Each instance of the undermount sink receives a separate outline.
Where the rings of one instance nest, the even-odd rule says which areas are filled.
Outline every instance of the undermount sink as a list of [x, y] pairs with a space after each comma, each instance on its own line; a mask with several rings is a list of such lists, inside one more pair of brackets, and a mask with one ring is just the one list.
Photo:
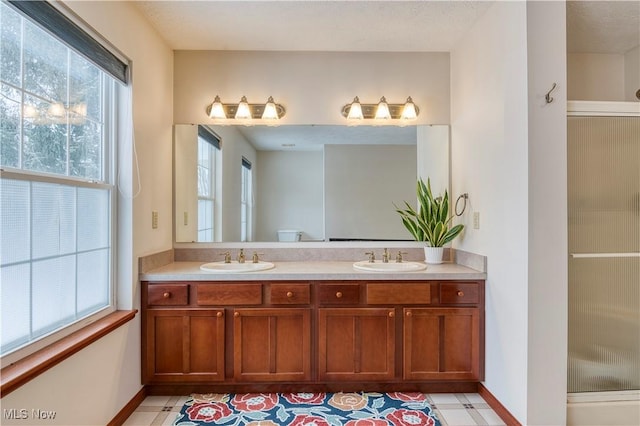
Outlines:
[[399, 263], [393, 262], [385, 263], [381, 261], [370, 262], [365, 260], [353, 263], [354, 268], [359, 270], [373, 272], [412, 272], [426, 269], [426, 264], [417, 262], [408, 261]]
[[274, 263], [261, 261], [257, 263], [250, 262], [240, 263], [236, 261], [229, 263], [221, 262], [213, 262], [204, 264], [200, 266], [200, 269], [207, 272], [226, 273], [238, 273], [262, 271], [274, 268], [275, 267]]

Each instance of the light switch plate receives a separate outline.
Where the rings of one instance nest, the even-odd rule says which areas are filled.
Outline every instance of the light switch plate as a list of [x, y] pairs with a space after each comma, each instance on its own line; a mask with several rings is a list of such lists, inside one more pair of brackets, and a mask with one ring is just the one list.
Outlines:
[[474, 212], [473, 215], [473, 228], [476, 229], [480, 229], [480, 213], [478, 212]]
[[158, 227], [158, 212], [156, 211], [152, 211], [152, 229], [157, 229]]

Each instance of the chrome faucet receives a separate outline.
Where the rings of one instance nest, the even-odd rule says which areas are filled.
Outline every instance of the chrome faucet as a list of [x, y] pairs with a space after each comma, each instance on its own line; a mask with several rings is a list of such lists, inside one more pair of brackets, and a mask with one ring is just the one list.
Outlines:
[[220, 254], [221, 256], [225, 256], [224, 261], [224, 263], [231, 263], [231, 257], [230, 252], [225, 252]]
[[369, 252], [365, 252], [365, 254], [369, 256], [369, 263], [374, 263], [375, 261], [375, 255], [373, 251]]
[[384, 248], [384, 251], [382, 257], [382, 262], [384, 263], [388, 263], [389, 261], [389, 253], [387, 248]]
[[244, 249], [240, 249], [239, 254], [238, 252], [237, 259], [238, 263], [245, 263], [245, 258]]

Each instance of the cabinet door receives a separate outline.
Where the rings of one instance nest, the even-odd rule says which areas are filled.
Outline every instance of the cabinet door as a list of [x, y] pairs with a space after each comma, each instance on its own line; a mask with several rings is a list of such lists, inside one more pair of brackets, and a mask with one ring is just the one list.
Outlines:
[[224, 310], [197, 310], [169, 309], [165, 310], [146, 310], [146, 343], [143, 353], [143, 382], [181, 382], [220, 381], [224, 380]]
[[479, 350], [480, 346], [479, 309], [475, 308], [405, 308], [403, 325], [404, 355], [403, 375], [405, 380], [479, 380]]
[[310, 314], [311, 310], [307, 308], [291, 309], [275, 309], [248, 308], [234, 310], [234, 375], [237, 381], [306, 381], [311, 379], [311, 354], [310, 341], [311, 329]]
[[358, 380], [369, 380], [373, 381], [394, 379], [395, 373], [395, 310], [391, 308], [319, 308], [318, 313], [318, 378], [323, 381]]

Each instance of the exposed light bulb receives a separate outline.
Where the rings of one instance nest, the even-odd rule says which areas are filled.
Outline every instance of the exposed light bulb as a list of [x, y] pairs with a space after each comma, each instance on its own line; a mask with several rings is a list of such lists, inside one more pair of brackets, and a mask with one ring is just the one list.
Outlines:
[[48, 113], [50, 116], [60, 118], [65, 116], [65, 109], [62, 103], [52, 103], [48, 109]]
[[414, 103], [413, 102], [411, 97], [408, 97], [406, 102], [404, 105], [401, 116], [401, 119], [411, 120], [417, 118], [417, 111]]
[[375, 118], [378, 119], [390, 119], [391, 117], [388, 105], [384, 96], [383, 96], [380, 101], [376, 109]]
[[223, 104], [222, 103], [218, 95], [216, 95], [210, 109], [209, 117], [213, 119], [227, 119]]
[[279, 118], [278, 115], [277, 108], [274, 101], [271, 95], [268, 99], [267, 103], [265, 105], [264, 110], [262, 115], [262, 119], [267, 120], [276, 120]]
[[23, 109], [23, 117], [26, 119], [32, 119], [37, 118], [39, 114], [38, 113], [37, 108], [32, 105], [28, 104], [24, 104]]
[[242, 96], [242, 97], [238, 105], [237, 110], [235, 115], [235, 119], [248, 119], [252, 118], [250, 109], [248, 103], [248, 102], [245, 96]]
[[359, 120], [363, 119], [363, 114], [361, 105], [358, 97], [356, 96], [350, 106], [347, 118], [350, 119], [355, 119]]

